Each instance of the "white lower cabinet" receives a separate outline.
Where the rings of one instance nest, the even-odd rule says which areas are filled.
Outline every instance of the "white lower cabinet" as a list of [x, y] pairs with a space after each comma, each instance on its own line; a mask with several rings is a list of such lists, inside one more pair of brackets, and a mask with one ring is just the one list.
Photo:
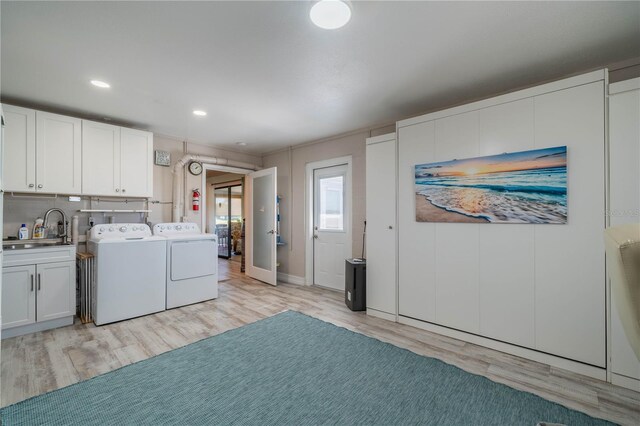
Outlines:
[[[71, 261], [3, 267], [2, 275], [2, 329], [7, 330], [25, 326], [36, 326], [52, 320], [64, 318], [72, 318], [75, 311], [75, 262]], [[30, 328], [26, 327], [25, 332], [37, 331], [49, 327], [39, 328]], [[3, 338], [24, 333], [3, 333]]]
[[19, 266], [3, 268], [2, 285], [2, 330], [14, 327], [32, 324], [36, 322], [36, 302], [35, 283], [36, 265], [26, 265], [24, 266]]

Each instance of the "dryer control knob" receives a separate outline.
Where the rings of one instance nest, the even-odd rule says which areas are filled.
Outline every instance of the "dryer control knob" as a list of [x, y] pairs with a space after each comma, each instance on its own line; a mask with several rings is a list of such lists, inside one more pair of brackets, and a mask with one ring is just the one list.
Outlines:
[[127, 230], [126, 226], [123, 226], [119, 228], [120, 232], [126, 232]]
[[137, 229], [137, 226], [133, 226], [132, 229], [133, 231], [137, 231], [138, 227]]
[[105, 228], [104, 227], [100, 227], [99, 230], [99, 232], [104, 232], [105, 230]]
[[113, 232], [114, 231], [114, 227], [109, 227], [109, 232]]
[[182, 228], [182, 226], [181, 225], [177, 225], [176, 228], [176, 230], [181, 230]]

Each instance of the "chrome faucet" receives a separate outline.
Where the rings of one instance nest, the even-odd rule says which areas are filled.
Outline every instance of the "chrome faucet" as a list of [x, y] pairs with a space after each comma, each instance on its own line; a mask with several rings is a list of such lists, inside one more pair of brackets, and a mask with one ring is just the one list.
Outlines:
[[63, 244], [68, 244], [68, 238], [67, 219], [66, 215], [62, 209], [56, 208], [52, 208], [47, 210], [44, 216], [43, 223], [44, 228], [48, 230], [48, 221], [49, 217], [52, 212], [57, 212], [60, 214], [62, 221], [62, 235], [60, 235], [60, 229], [58, 226], [58, 236], [61, 236]]

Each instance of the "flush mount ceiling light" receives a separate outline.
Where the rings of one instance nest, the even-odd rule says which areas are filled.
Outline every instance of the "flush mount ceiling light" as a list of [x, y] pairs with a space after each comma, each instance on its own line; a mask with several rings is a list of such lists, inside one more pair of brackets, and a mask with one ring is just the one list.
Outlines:
[[111, 87], [109, 83], [99, 80], [91, 80], [90, 83], [95, 86], [101, 88], [109, 88]]
[[321, 0], [313, 5], [310, 11], [310, 18], [314, 24], [323, 29], [337, 29], [342, 27], [348, 23], [351, 17], [351, 9], [349, 5], [346, 1], [336, 0]]
[[194, 110], [193, 113], [194, 115], [199, 116], [205, 116], [208, 114], [204, 111], [200, 110]]
[[236, 142], [236, 145], [239, 146], [247, 146], [247, 143], [245, 142]]

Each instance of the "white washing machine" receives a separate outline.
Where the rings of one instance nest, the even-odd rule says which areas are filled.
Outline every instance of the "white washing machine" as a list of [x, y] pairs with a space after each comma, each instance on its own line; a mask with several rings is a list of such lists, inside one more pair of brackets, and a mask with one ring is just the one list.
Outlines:
[[166, 241], [167, 260], [166, 267], [166, 308], [168, 309], [213, 299], [218, 298], [218, 242], [216, 234], [201, 233], [199, 227], [194, 223], [161, 223], [153, 226], [153, 235], [164, 237]]
[[148, 225], [135, 223], [95, 225], [91, 230], [90, 238], [87, 244], [88, 251], [96, 256], [96, 267], [93, 287], [92, 314], [96, 325], [101, 325], [165, 310], [166, 296], [165, 276], [166, 272], [166, 239], [153, 236]]

